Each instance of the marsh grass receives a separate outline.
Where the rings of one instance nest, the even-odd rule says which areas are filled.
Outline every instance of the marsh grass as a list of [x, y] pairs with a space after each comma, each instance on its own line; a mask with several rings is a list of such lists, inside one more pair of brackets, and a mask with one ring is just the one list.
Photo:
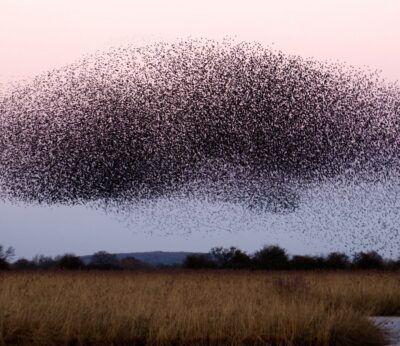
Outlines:
[[49, 345], [76, 344], [107, 345], [140, 344], [163, 345], [213, 344], [228, 345], [254, 344], [287, 345], [382, 345], [386, 342], [383, 333], [366, 318], [370, 315], [400, 315], [400, 273], [326, 273], [252, 272], [206, 271], [202, 272], [176, 271], [152, 272], [57, 272], [7, 273], [0, 275], [0, 344]]

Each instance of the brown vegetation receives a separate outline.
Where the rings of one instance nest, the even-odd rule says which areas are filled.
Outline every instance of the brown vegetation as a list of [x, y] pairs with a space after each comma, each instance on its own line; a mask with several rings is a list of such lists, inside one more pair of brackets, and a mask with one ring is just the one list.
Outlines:
[[0, 275], [0, 344], [20, 344], [49, 345], [72, 344], [150, 344], [165, 345], [172, 344], [221, 344], [324, 345], [384, 345], [385, 337], [379, 329], [368, 321], [367, 315], [400, 315], [400, 273], [364, 272], [314, 272], [210, 271], [96, 272], [60, 272], [8, 272]]

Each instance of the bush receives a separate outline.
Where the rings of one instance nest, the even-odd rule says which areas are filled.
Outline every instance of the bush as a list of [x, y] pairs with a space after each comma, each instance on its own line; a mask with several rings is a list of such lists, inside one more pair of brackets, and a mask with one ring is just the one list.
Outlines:
[[261, 269], [266, 269], [270, 270], [275, 269], [287, 269], [288, 267], [289, 258], [286, 252], [286, 250], [278, 246], [266, 246], [255, 253], [253, 257], [253, 260], [256, 268]]
[[57, 263], [57, 267], [61, 269], [70, 270], [75, 270], [82, 269], [86, 266], [85, 265], [81, 259], [73, 254], [65, 254], [58, 259]]
[[37, 269], [35, 262], [29, 260], [24, 258], [20, 258], [12, 264], [11, 268], [17, 270], [33, 270]]
[[235, 247], [225, 248], [219, 247], [211, 249], [210, 254], [211, 259], [214, 260], [218, 268], [240, 269], [249, 268], [251, 265], [251, 260], [249, 256], [243, 251]]
[[47, 270], [56, 268], [57, 263], [52, 257], [41, 255], [36, 255], [33, 259], [33, 261], [38, 269]]
[[326, 268], [329, 269], [345, 269], [349, 267], [350, 263], [348, 256], [346, 254], [338, 252], [332, 252], [327, 256], [326, 261]]
[[375, 251], [371, 251], [369, 252], [360, 252], [355, 254], [353, 258], [353, 264], [354, 268], [359, 269], [382, 269], [384, 265], [384, 261], [381, 255], [380, 255]]
[[118, 260], [116, 256], [105, 251], [98, 251], [92, 255], [91, 262], [90, 260], [89, 268], [103, 270], [117, 269], [118, 267]]

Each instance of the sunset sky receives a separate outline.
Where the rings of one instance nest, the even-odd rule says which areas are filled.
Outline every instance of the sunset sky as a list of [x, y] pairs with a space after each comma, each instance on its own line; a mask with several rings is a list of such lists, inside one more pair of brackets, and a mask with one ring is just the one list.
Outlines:
[[[231, 37], [238, 41], [255, 41], [285, 52], [322, 60], [341, 61], [353, 65], [381, 70], [384, 77], [390, 81], [400, 80], [400, 0], [268, 0], [204, 0], [200, 1], [170, 0], [131, 1], [127, 0], [0, 0], [0, 88], [7, 88], [8, 83], [29, 78], [46, 71], [75, 61], [84, 55], [126, 43], [141, 45], [151, 42], [191, 37], [202, 37], [218, 39]], [[0, 244], [12, 245], [16, 248], [18, 256], [32, 256], [38, 252], [53, 255], [67, 251], [84, 254], [103, 249], [116, 252], [158, 250], [206, 250], [215, 245], [238, 245], [250, 251], [268, 242], [279, 243], [293, 252], [316, 252], [314, 243], [310, 243], [299, 234], [292, 231], [297, 219], [293, 218], [284, 228], [285, 232], [265, 233], [261, 220], [247, 220], [248, 215], [242, 215], [243, 226], [232, 233], [229, 224], [223, 224], [221, 232], [213, 234], [197, 232], [183, 235], [172, 232], [167, 236], [157, 233], [157, 223], [146, 224], [146, 218], [162, 217], [161, 213], [144, 215], [139, 213], [140, 222], [126, 222], [104, 212], [83, 207], [38, 207], [0, 203]], [[321, 240], [321, 252], [330, 247]], [[245, 224], [253, 230], [251, 234], [242, 229]], [[281, 224], [277, 218], [271, 225]]]
[[255, 41], [302, 56], [344, 61], [359, 66], [367, 65], [374, 69], [381, 69], [386, 77], [400, 80], [400, 26], [398, 22], [400, 3], [395, 0], [327, 0], [323, 1], [313, 0], [296, 1], [292, 0], [267, 1], [211, 0], [195, 1], [173, 0], [165, 1], [159, 0], [141, 1], [119, 0], [72, 0], [68, 1], [48, 0], [1, 0], [0, 5], [0, 74], [3, 81], [33, 75], [78, 59], [84, 54], [127, 42], [145, 43], [150, 40], [168, 40], [190, 36], [220, 38], [231, 36], [241, 40]]

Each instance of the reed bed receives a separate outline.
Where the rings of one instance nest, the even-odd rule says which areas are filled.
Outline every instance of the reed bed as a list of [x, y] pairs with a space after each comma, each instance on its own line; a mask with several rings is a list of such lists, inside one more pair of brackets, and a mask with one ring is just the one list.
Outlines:
[[371, 315], [400, 315], [400, 273], [364, 272], [329, 272], [301, 273], [295, 272], [177, 271], [129, 272], [12, 272], [0, 274], [0, 344], [43, 345], [198, 345], [385, 345], [386, 337], [382, 331], [370, 322], [367, 317]]

